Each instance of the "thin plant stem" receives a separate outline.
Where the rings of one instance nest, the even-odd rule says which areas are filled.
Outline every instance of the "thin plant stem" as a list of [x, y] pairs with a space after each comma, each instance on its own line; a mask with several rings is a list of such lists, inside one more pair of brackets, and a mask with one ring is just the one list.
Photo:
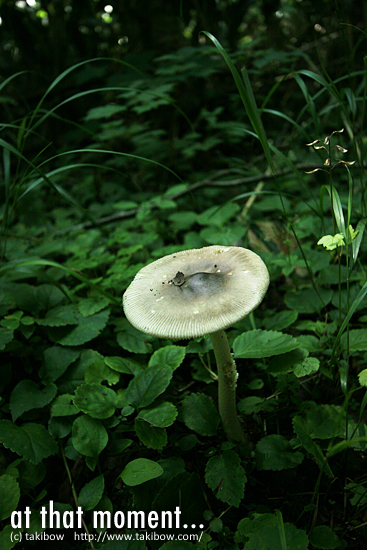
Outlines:
[[[67, 461], [65, 456], [64, 449], [60, 446], [63, 462], [66, 470], [74, 500], [76, 507], [78, 507], [78, 500], [76, 491], [75, 487]], [[89, 531], [87, 526], [83, 518], [82, 519], [82, 523], [88, 537], [89, 543], [91, 548], [94, 549], [95, 547], [92, 540], [91, 539]]]
[[247, 443], [247, 438], [238, 419], [236, 403], [236, 388], [238, 375], [235, 363], [231, 353], [227, 337], [223, 329], [211, 334], [211, 339], [217, 364], [218, 376], [218, 404], [219, 412], [225, 432], [229, 440], [235, 441], [241, 443]]

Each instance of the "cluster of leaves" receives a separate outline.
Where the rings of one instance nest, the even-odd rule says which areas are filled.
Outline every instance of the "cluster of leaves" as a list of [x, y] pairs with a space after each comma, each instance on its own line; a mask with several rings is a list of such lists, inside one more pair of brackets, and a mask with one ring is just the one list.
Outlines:
[[[52, 84], [32, 114], [3, 127], [5, 197], [0, 295], [1, 402], [0, 435], [0, 489], [1, 549], [15, 546], [14, 526], [32, 536], [45, 530], [39, 512], [52, 501], [54, 510], [66, 515], [81, 506], [90, 546], [103, 550], [252, 549], [296, 550], [346, 548], [351, 540], [365, 548], [366, 532], [360, 527], [367, 503], [363, 459], [367, 443], [365, 418], [367, 331], [365, 327], [365, 195], [363, 122], [366, 94], [366, 76], [363, 70], [354, 71], [355, 91], [303, 67], [294, 76], [295, 96], [305, 106], [296, 117], [264, 107], [277, 97], [278, 83], [264, 99], [262, 112], [258, 109], [247, 72], [238, 73], [229, 55], [213, 40], [231, 70], [239, 91], [229, 107], [221, 104], [223, 97], [212, 90], [225, 69], [212, 48], [189, 48], [156, 60], [154, 78], [143, 78], [130, 69], [105, 85], [106, 104], [90, 108], [69, 139], [75, 149], [61, 147], [51, 160], [43, 151], [28, 161], [24, 152], [31, 136], [40, 139], [37, 129], [63, 105], [44, 111], [44, 103], [68, 71]], [[210, 338], [181, 342], [161, 341], [136, 331], [123, 316], [120, 297], [141, 266], [172, 251], [211, 244], [238, 245], [254, 248], [267, 263], [272, 283], [266, 299], [257, 312], [228, 332], [239, 372], [238, 409], [253, 444], [253, 453], [225, 440], [216, 407], [216, 386], [210, 371], [213, 360]], [[146, 541], [132, 530], [135, 540], [98, 542], [103, 529], [92, 524], [93, 511], [172, 511], [180, 506], [182, 541]], [[319, 151], [308, 152], [304, 144], [328, 127], [339, 128], [342, 122], [347, 129], [347, 142], [361, 178], [342, 167], [306, 177], [303, 165], [320, 165]], [[28, 507], [32, 513], [29, 528], [12, 513]], [[204, 91], [195, 95], [198, 105], [187, 116], [187, 106], [197, 86], [207, 83]], [[283, 122], [288, 133], [281, 144], [276, 136]], [[81, 547], [65, 528], [65, 543]], [[266, 135], [261, 116], [274, 124]], [[85, 99], [92, 90], [64, 101]], [[248, 145], [243, 170], [243, 139]], [[247, 186], [254, 181], [259, 184], [255, 192]], [[80, 145], [87, 135], [91, 136], [87, 147]], [[247, 160], [256, 150], [257, 162]], [[326, 249], [316, 245], [323, 236]], [[238, 115], [241, 99], [246, 111]], [[273, 175], [265, 173], [268, 163]]]

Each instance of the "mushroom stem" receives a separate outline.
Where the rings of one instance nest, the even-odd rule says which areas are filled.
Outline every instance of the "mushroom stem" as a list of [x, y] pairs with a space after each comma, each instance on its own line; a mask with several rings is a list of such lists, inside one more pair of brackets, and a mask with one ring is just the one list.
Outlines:
[[241, 443], [245, 443], [247, 439], [239, 421], [237, 413], [236, 400], [236, 387], [238, 374], [236, 368], [235, 362], [232, 356], [227, 338], [223, 329], [210, 334], [217, 365], [218, 373], [218, 404], [219, 412], [225, 432], [229, 440], [235, 441]]

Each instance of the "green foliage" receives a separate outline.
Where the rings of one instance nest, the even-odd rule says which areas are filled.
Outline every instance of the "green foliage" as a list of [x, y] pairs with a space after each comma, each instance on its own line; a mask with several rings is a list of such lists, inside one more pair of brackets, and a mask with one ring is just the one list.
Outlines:
[[206, 483], [214, 492], [218, 499], [232, 506], [238, 507], [243, 499], [245, 484], [247, 480], [244, 469], [241, 465], [241, 460], [237, 453], [231, 450], [225, 450], [220, 455], [216, 455], [210, 458], [206, 465], [205, 478]]
[[151, 460], [143, 458], [138, 458], [128, 463], [125, 467], [120, 476], [124, 483], [129, 486], [134, 486], [139, 485], [145, 482], [160, 476], [163, 472], [163, 468], [157, 463]]

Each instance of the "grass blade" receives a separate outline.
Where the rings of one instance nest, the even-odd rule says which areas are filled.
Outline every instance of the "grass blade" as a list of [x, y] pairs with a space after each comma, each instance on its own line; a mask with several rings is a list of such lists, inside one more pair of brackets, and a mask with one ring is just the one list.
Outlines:
[[246, 68], [241, 69], [242, 78], [227, 52], [216, 38], [208, 32], [204, 31], [203, 32], [214, 44], [224, 59], [231, 72], [247, 114], [253, 128], [259, 139], [270, 167], [273, 173], [275, 172], [273, 161], [271, 155], [267, 137], [262, 123], [259, 110], [257, 106]]

